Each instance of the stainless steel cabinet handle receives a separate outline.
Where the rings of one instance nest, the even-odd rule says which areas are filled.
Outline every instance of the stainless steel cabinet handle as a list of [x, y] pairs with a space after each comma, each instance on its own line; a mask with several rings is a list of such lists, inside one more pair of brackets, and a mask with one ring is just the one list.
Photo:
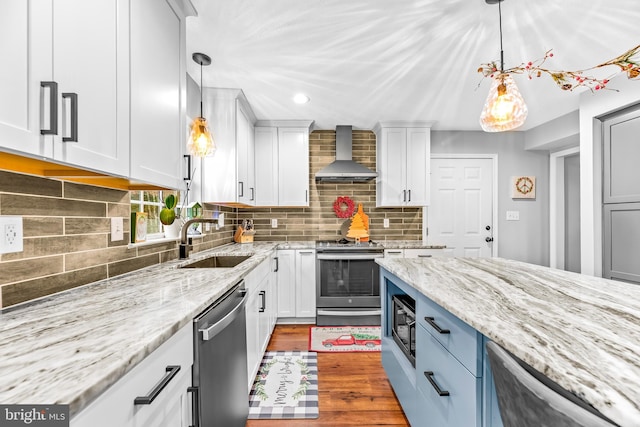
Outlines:
[[411, 190], [408, 190], [408, 202], [411, 202]]
[[389, 250], [388, 252], [387, 250], [387, 254], [400, 254], [403, 252], [401, 251], [393, 251]]
[[244, 184], [241, 180], [239, 183], [240, 187], [240, 191], [238, 197], [244, 197]]
[[301, 254], [313, 254], [313, 251], [311, 250], [302, 250], [298, 252]]
[[40, 86], [43, 88], [50, 88], [49, 109], [49, 116], [50, 118], [49, 129], [41, 129], [40, 131], [41, 135], [57, 135], [58, 131], [58, 106], [57, 102], [58, 92], [58, 87], [57, 82], [53, 81], [41, 81]]
[[403, 190], [403, 202], [406, 202], [407, 201], [406, 196], [406, 190]]
[[450, 334], [450, 330], [441, 328], [435, 321], [434, 317], [424, 317], [425, 321], [427, 321], [438, 333], [443, 334]]
[[261, 306], [259, 310], [261, 313], [265, 311], [266, 307], [266, 291], [260, 291], [259, 294], [261, 298]]
[[275, 263], [275, 267], [274, 272], [278, 272], [279, 270], [279, 257], [274, 257]]
[[430, 371], [425, 371], [424, 374], [425, 376], [428, 380], [439, 396], [449, 396], [450, 394], [449, 392], [441, 389], [435, 381], [433, 377], [434, 376], [434, 372]]
[[433, 256], [430, 254], [419, 254], [418, 257], [421, 258], [428, 258]]
[[62, 99], [70, 99], [71, 109], [70, 113], [71, 117], [70, 132], [70, 136], [68, 137], [63, 136], [62, 141], [65, 142], [78, 142], [78, 95], [75, 93], [62, 93]]
[[251, 194], [250, 200], [253, 201], [255, 198], [255, 189], [252, 187], [250, 188]]
[[140, 396], [136, 397], [134, 401], [134, 405], [146, 405], [151, 404], [162, 391], [168, 384], [177, 374], [181, 368], [179, 365], [172, 365], [166, 367], [166, 372], [165, 374], [149, 393], [148, 395], [144, 396]]

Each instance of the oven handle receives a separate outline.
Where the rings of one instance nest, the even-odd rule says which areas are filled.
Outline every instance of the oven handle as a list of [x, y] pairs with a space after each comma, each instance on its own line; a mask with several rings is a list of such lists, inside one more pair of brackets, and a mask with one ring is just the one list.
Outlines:
[[382, 258], [385, 256], [382, 254], [356, 254], [334, 253], [317, 253], [317, 259], [320, 260], [372, 260], [376, 258]]
[[373, 310], [359, 310], [349, 311], [329, 310], [317, 309], [317, 315], [332, 316], [345, 316], [349, 317], [366, 316], [381, 315], [381, 309]]

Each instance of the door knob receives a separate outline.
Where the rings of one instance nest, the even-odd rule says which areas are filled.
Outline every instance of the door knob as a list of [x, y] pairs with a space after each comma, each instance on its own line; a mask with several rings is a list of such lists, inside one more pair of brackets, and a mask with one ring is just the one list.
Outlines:
[[487, 243], [491, 242], [493, 241], [493, 237], [486, 237], [485, 240]]

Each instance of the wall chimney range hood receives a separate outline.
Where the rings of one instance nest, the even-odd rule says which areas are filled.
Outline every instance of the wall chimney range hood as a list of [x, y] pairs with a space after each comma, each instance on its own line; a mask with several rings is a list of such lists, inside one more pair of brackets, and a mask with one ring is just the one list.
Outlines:
[[352, 160], [352, 126], [336, 126], [336, 160], [316, 173], [315, 177], [317, 182], [341, 182], [345, 181], [364, 182], [368, 181], [376, 177], [377, 173]]

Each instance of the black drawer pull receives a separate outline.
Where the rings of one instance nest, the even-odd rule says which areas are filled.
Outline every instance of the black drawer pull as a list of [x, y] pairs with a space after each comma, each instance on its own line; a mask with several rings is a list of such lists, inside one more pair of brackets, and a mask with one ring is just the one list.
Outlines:
[[134, 405], [146, 405], [151, 404], [168, 384], [177, 374], [180, 370], [181, 367], [178, 365], [173, 365], [171, 366], [167, 366], [165, 375], [162, 378], [154, 387], [147, 396], [140, 396], [136, 397], [134, 401]]
[[441, 389], [438, 385], [433, 378], [434, 374], [434, 372], [430, 371], [426, 371], [425, 370], [424, 375], [428, 380], [439, 396], [449, 396], [450, 394], [449, 392]]
[[426, 317], [424, 318], [438, 333], [443, 334], [450, 334], [450, 330], [448, 329], [442, 329], [439, 325], [435, 323], [434, 318], [435, 317]]

